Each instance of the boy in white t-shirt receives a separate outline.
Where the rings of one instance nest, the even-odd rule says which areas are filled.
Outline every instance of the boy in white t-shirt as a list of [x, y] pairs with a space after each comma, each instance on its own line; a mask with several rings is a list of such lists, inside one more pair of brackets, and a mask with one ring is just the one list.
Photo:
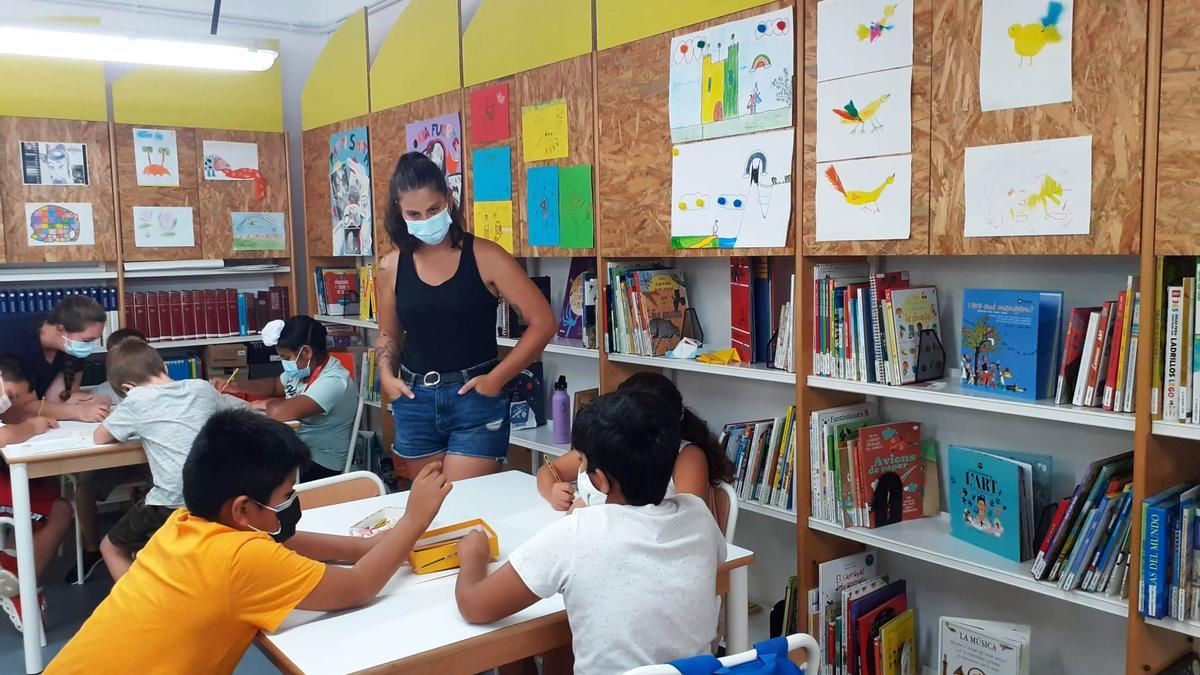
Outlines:
[[455, 592], [463, 618], [472, 623], [490, 623], [506, 617], [554, 594], [562, 592], [572, 632], [576, 675], [619, 673], [631, 668], [707, 653], [716, 636], [719, 601], [715, 593], [717, 568], [725, 556], [725, 542], [704, 502], [689, 493], [664, 499], [678, 452], [680, 436], [677, 416], [672, 416], [659, 399], [643, 392], [631, 391], [603, 395], [579, 412], [571, 443], [586, 459], [578, 477], [578, 493], [587, 505], [547, 527], [512, 552], [508, 562], [491, 576], [486, 574], [488, 551], [483, 535], [466, 537], [459, 545], [461, 568]]

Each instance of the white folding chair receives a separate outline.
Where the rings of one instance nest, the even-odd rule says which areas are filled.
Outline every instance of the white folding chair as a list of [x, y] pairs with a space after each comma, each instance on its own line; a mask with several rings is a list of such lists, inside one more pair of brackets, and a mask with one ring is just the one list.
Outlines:
[[724, 536], [727, 545], [733, 544], [739, 512], [739, 503], [736, 491], [732, 485], [726, 482], [721, 482], [713, 492], [713, 514]]
[[[807, 675], [814, 675], [818, 672], [820, 663], [820, 649], [815, 639], [807, 634], [794, 634], [787, 637], [789, 655], [803, 649], [805, 653], [803, 669]], [[643, 666], [628, 671], [623, 675], [680, 675], [679, 671], [671, 665], [657, 665]], [[748, 651], [720, 658], [719, 660], [724, 667], [731, 667], [751, 662], [759, 657], [755, 648]]]
[[[350, 436], [345, 465], [342, 473], [349, 473], [352, 467], [358, 439], [358, 432], [361, 424], [365, 402], [366, 384], [365, 367], [359, 377], [358, 397], [355, 416]], [[354, 372], [352, 364], [347, 369], [352, 373]], [[367, 355], [364, 354], [364, 361]]]
[[388, 494], [387, 489], [382, 480], [371, 471], [356, 471], [298, 484], [294, 488], [299, 497], [302, 509], [310, 509]]

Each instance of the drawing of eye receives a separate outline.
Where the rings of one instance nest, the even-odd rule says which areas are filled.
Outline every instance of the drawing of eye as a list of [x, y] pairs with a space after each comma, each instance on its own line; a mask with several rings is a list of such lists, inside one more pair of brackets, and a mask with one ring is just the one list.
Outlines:
[[732, 194], [722, 194], [717, 197], [717, 205], [722, 208], [733, 210], [742, 210], [745, 206], [745, 199], [744, 195]]

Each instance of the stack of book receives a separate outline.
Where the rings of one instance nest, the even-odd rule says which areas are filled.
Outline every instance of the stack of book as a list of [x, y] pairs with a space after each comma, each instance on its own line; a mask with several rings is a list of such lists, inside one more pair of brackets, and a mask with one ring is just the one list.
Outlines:
[[184, 359], [174, 359], [165, 361], [168, 375], [174, 380], [193, 379], [204, 378], [204, 367], [201, 361], [198, 357], [192, 356]]
[[322, 315], [360, 318], [362, 311], [361, 292], [362, 288], [359, 268], [342, 268], [316, 267], [313, 271], [316, 294], [318, 313]]
[[597, 348], [595, 331], [596, 309], [596, 278], [594, 258], [574, 257], [571, 262], [564, 290], [559, 317], [558, 337], [569, 340], [579, 340], [585, 348]]
[[125, 325], [139, 330], [151, 341], [189, 340], [220, 337], [256, 335], [266, 323], [272, 320], [288, 318], [290, 304], [289, 289], [285, 286], [278, 286], [252, 292], [240, 292], [234, 289], [204, 289], [161, 291], [139, 291], [125, 294]]
[[794, 285], [793, 263], [790, 259], [776, 259], [768, 257], [732, 257], [730, 261], [731, 342], [741, 361], [769, 363], [772, 367], [786, 368], [780, 364], [790, 360], [790, 354], [778, 355], [779, 348], [790, 345], [791, 326], [789, 317]]
[[102, 305], [106, 312], [107, 318], [102, 337], [103, 342], [118, 326], [119, 313], [117, 290], [113, 288], [96, 286], [81, 288], [39, 288], [15, 290], [0, 290], [0, 315], [15, 314], [43, 314], [50, 311], [56, 303], [69, 296], [80, 295], [90, 297]]
[[1139, 318], [1141, 301], [1138, 276], [1129, 276], [1124, 290], [1113, 300], [1106, 301], [1100, 306], [1074, 308], [1068, 317], [1062, 349], [1062, 358], [1055, 389], [1055, 403], [1098, 408], [1108, 411], [1133, 412], [1136, 361], [1139, 338]]
[[900, 675], [916, 672], [918, 665], [914, 610], [908, 606], [906, 581], [902, 580], [890, 581], [879, 573], [877, 552], [870, 550], [820, 564], [818, 568], [818, 587], [809, 591], [808, 632], [817, 638], [821, 648], [821, 675]]
[[[497, 336], [507, 338], [519, 338], [524, 334], [527, 324], [519, 313], [502, 297], [497, 304]], [[536, 276], [529, 278], [542, 293], [548, 304], [551, 299], [551, 289], [552, 279], [548, 276]]]
[[358, 268], [360, 294], [359, 313], [358, 318], [365, 321], [376, 321], [377, 304], [375, 268], [373, 264], [365, 264]]
[[1182, 483], [1146, 499], [1142, 505], [1141, 567], [1138, 606], [1140, 614], [1153, 618], [1168, 617], [1179, 620], [1200, 621], [1200, 553], [1197, 506], [1200, 487], [1193, 483]]
[[795, 406], [789, 406], [784, 416], [776, 418], [726, 424], [719, 441], [736, 469], [734, 487], [740, 499], [787, 510], [793, 510], [793, 480], [795, 463], [796, 423]]
[[1050, 500], [1050, 479], [1053, 460], [1052, 456], [1008, 451], [987, 450], [951, 445], [948, 450], [949, 480], [947, 487], [948, 510], [952, 536], [1018, 562], [1033, 558], [1035, 553], [1037, 519]]
[[948, 617], [941, 617], [939, 621], [939, 673], [950, 674], [982, 674], [1027, 675], [1030, 671], [1030, 648], [1031, 628], [1027, 625]]
[[374, 349], [368, 349], [362, 353], [359, 375], [360, 380], [363, 384], [363, 398], [366, 402], [377, 403], [381, 402], [380, 389], [380, 375], [376, 367], [376, 353]]
[[1157, 320], [1153, 336], [1154, 341], [1152, 379], [1152, 415], [1157, 419], [1194, 424], [1200, 424], [1200, 392], [1195, 384], [1200, 378], [1200, 323], [1196, 320], [1198, 296], [1196, 289], [1196, 279], [1200, 277], [1200, 258], [1186, 257], [1159, 257], [1157, 263], [1155, 308]]
[[784, 636], [791, 635], [807, 629], [801, 627], [799, 621], [800, 616], [798, 591], [799, 587], [797, 576], [789, 576], [785, 591], [782, 622], [780, 635]]
[[630, 268], [621, 263], [609, 263], [607, 269], [609, 284], [607, 288], [610, 332], [608, 349], [611, 353], [632, 354], [647, 356], [662, 356], [673, 349], [691, 328], [684, 329], [688, 306], [687, 288], [682, 272], [674, 269], [649, 266]]

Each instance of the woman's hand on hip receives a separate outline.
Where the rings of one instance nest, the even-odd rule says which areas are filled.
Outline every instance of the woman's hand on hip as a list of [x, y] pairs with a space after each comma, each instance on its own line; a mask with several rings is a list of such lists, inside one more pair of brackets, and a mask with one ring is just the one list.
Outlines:
[[385, 371], [381, 375], [381, 389], [390, 401], [402, 398], [413, 399], [415, 397], [412, 391], [404, 381], [397, 377]]
[[464, 395], [473, 390], [487, 397], [495, 397], [499, 396], [506, 383], [502, 382], [496, 382], [491, 373], [474, 377], [466, 382], [459, 392], [460, 395]]

